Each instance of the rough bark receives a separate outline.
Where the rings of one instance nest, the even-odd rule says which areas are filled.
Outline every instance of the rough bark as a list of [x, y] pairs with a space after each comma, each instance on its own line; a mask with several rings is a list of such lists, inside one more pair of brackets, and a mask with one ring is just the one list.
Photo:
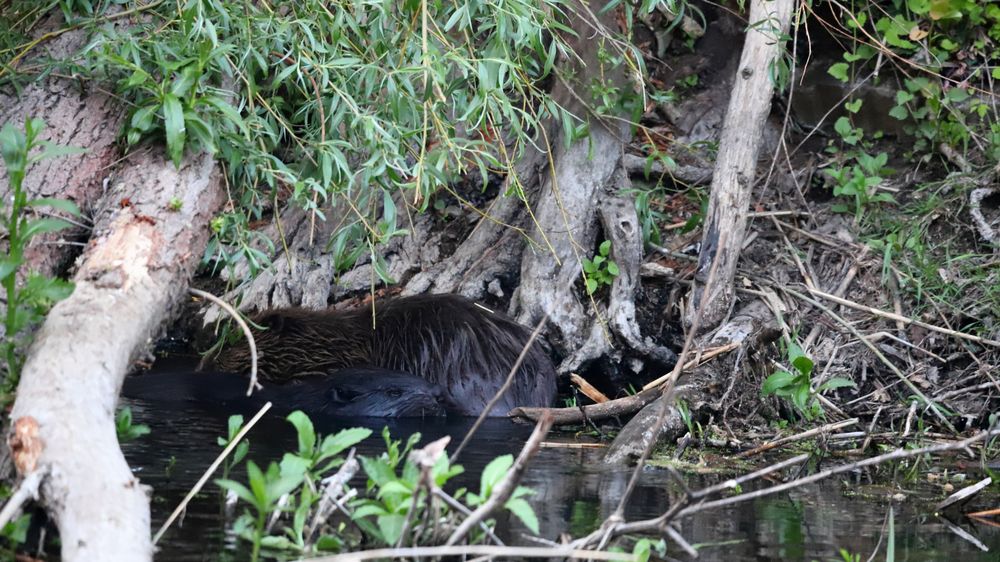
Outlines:
[[[620, 346], [669, 364], [675, 358], [672, 352], [641, 336], [635, 317], [634, 296], [642, 257], [641, 234], [633, 204], [616, 196], [618, 192], [630, 186], [622, 164], [624, 146], [632, 136], [627, 121], [599, 117], [593, 113], [585, 94], [589, 89], [560, 79], [552, 93], [555, 100], [589, 122], [589, 137], [567, 146], [561, 136], [551, 142], [553, 166], [543, 178], [528, 245], [521, 263], [521, 282], [511, 309], [523, 324], [532, 325], [547, 313], [549, 320], [550, 338], [567, 357], [559, 367], [561, 374], [580, 369], [588, 362], [603, 357], [621, 360]], [[587, 21], [581, 8], [574, 26], [579, 36], [573, 47], [579, 58], [574, 75], [580, 77], [600, 76], [622, 87], [629, 87], [621, 67], [604, 69], [598, 53], [602, 46], [598, 33], [589, 30], [590, 25], [613, 31], [616, 27], [614, 10], [608, 11], [595, 21]], [[612, 241], [612, 257], [622, 273], [612, 283], [607, 306], [583, 297], [575, 285], [581, 278], [582, 258], [592, 256], [600, 221], [607, 239]]]
[[[148, 498], [121, 455], [116, 438], [114, 418], [118, 392], [133, 358], [147, 347], [184, 291], [209, 237], [208, 222], [221, 205], [222, 196], [213, 158], [207, 155], [189, 157], [179, 171], [164, 157], [161, 150], [147, 150], [132, 156], [115, 179], [109, 197], [113, 202], [128, 197], [132, 206], [108, 209], [100, 218], [74, 278], [75, 292], [52, 309], [36, 336], [25, 363], [11, 417], [13, 432], [9, 442], [18, 472], [23, 476], [42, 470], [41, 498], [59, 528], [63, 560], [151, 560]], [[171, 211], [170, 200], [176, 198], [183, 202], [179, 211]]]
[[[781, 55], [781, 39], [787, 34], [794, 2], [790, 0], [754, 0], [751, 4], [749, 22], [736, 80], [730, 97], [711, 186], [711, 195], [704, 228], [698, 266], [685, 321], [690, 326], [703, 298], [707, 300], [700, 326], [705, 329], [715, 326], [729, 313], [734, 293], [733, 282], [745, 235], [747, 215], [759, 149], [774, 89], [771, 68]], [[719, 261], [715, 281], [705, 295], [707, 276], [717, 254]], [[730, 233], [723, 248], [718, 245], [722, 232]]]
[[[125, 116], [121, 103], [100, 92], [84, 87], [78, 82], [62, 78], [50, 78], [25, 85], [21, 90], [0, 91], [0, 126], [11, 122], [22, 129], [25, 116], [45, 118], [47, 125], [40, 138], [61, 145], [87, 148], [87, 152], [39, 162], [28, 168], [24, 183], [30, 198], [57, 197], [74, 201], [87, 215], [95, 206], [103, 193], [103, 182], [111, 165], [119, 156], [114, 142]], [[25, 252], [25, 269], [51, 276], [65, 266], [77, 251], [62, 241], [86, 235], [83, 228], [35, 237]], [[64, 34], [44, 44], [44, 56], [56, 59], [68, 58], [85, 44], [87, 37], [82, 29]], [[0, 197], [6, 202], [10, 196], [6, 168], [0, 165]], [[54, 16], [38, 29], [39, 34], [58, 28], [62, 16]]]

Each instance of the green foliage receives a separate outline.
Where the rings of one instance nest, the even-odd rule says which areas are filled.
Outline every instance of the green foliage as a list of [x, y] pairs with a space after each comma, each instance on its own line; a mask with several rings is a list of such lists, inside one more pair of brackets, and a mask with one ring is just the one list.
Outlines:
[[825, 172], [833, 184], [833, 192], [835, 196], [851, 198], [853, 205], [836, 204], [832, 207], [835, 212], [854, 212], [856, 221], [860, 221], [866, 208], [873, 204], [894, 202], [893, 196], [889, 193], [878, 191], [878, 187], [883, 183], [888, 157], [883, 151], [874, 157], [862, 151], [855, 151], [852, 158], [853, 162], [844, 166], [827, 168]]
[[[280, 463], [270, 462], [265, 470], [252, 461], [246, 461], [246, 483], [224, 477], [217, 481], [218, 485], [236, 496], [247, 508], [233, 524], [234, 534], [253, 544], [253, 558], [257, 559], [263, 549], [300, 555], [323, 550], [342, 551], [372, 542], [388, 546], [419, 541], [429, 529], [407, 526], [407, 522], [422, 521], [433, 513], [436, 518], [453, 519], [462, 516], [429, 492], [428, 485], [438, 489], [463, 471], [461, 466], [451, 464], [445, 453], [427, 473], [429, 482], [423, 481], [421, 469], [408, 455], [420, 439], [420, 434], [413, 435], [404, 443], [390, 438], [387, 428], [382, 432], [387, 452], [377, 457], [359, 457], [360, 464], [368, 478], [366, 485], [357, 498], [348, 502], [351, 522], [360, 530], [362, 536], [351, 536], [342, 532], [347, 521], [332, 524], [331, 533], [321, 529], [318, 538], [309, 523], [325, 492], [323, 481], [344, 464], [343, 453], [370, 436], [372, 430], [361, 428], [347, 429], [325, 437], [318, 436], [311, 421], [302, 412], [294, 412], [286, 418], [295, 427], [298, 450], [284, 454]], [[488, 498], [496, 485], [510, 469], [513, 459], [509, 455], [496, 459], [484, 469], [478, 494], [468, 494], [462, 489], [454, 497], [472, 508]], [[537, 517], [525, 498], [532, 491], [518, 487], [504, 506], [534, 532], [538, 529]], [[273, 513], [290, 514], [290, 520], [276, 532], [271, 531], [267, 520]], [[219, 440], [220, 445], [231, 443], [239, 429], [243, 418], [230, 417], [229, 437]], [[240, 462], [246, 455], [245, 441], [236, 452], [235, 462]], [[472, 542], [482, 541], [482, 533], [471, 537]]]
[[[163, 140], [176, 164], [187, 150], [209, 150], [226, 165], [234, 201], [231, 209], [212, 223], [216, 236], [205, 259], [226, 267], [246, 259], [254, 272], [269, 265], [250, 225], [289, 200], [323, 220], [323, 207], [334, 201], [348, 201], [352, 214], [332, 241], [340, 271], [368, 255], [382, 281], [391, 282], [383, 264], [377, 263], [378, 246], [406, 232], [387, 218], [386, 207], [403, 200], [423, 211], [435, 192], [461, 176], [486, 177], [507, 171], [530, 145], [542, 119], [553, 117], [575, 138], [586, 132], [586, 124], [558, 105], [538, 83], [553, 75], [557, 56], [570, 52], [564, 40], [573, 33], [564, 23], [570, 6], [561, 0], [464, 3], [422, 2], [340, 4], [309, 0], [280, 6], [224, 0], [196, 0], [149, 9], [149, 21], [121, 28], [103, 27], [81, 58], [84, 74], [112, 79], [131, 108], [125, 131], [129, 144], [151, 137]], [[623, 104], [641, 107], [638, 93], [609, 84], [595, 67], [583, 87], [599, 111], [617, 111]], [[602, 65], [626, 66], [638, 77], [643, 71], [637, 51], [622, 50], [624, 43], [599, 35]], [[516, 181], [508, 195], [523, 196]], [[509, 144], [496, 143], [501, 130]]]
[[[231, 468], [242, 461], [246, 456], [249, 450], [249, 440], [243, 439], [236, 447], [232, 454], [228, 456], [223, 465], [223, 479], [228, 479]], [[228, 418], [227, 431], [227, 438], [218, 437], [217, 443], [220, 447], [225, 448], [229, 446], [236, 437], [243, 425], [244, 420], [242, 415], [232, 415]]]
[[666, 559], [666, 541], [662, 538], [655, 542], [649, 539], [644, 538], [637, 541], [633, 548], [632, 552], [635, 562], [648, 562], [654, 551], [660, 559]]
[[25, 513], [20, 516], [6, 523], [0, 531], [0, 554], [3, 554], [4, 559], [12, 560], [16, 559], [15, 554], [19, 546], [23, 545], [26, 541], [28, 532], [31, 522], [31, 513]]
[[833, 377], [813, 391], [812, 386], [811, 375], [814, 368], [814, 363], [802, 350], [795, 341], [788, 341], [785, 347], [788, 361], [793, 367], [792, 371], [780, 370], [775, 372], [765, 379], [762, 388], [762, 395], [773, 395], [789, 400], [795, 409], [807, 420], [811, 420], [823, 414], [822, 407], [816, 395], [827, 390], [851, 386], [855, 386], [854, 382], [840, 377]]
[[613, 261], [609, 259], [611, 248], [611, 242], [606, 240], [599, 245], [599, 253], [591, 259], [583, 258], [582, 263], [582, 270], [584, 275], [586, 291], [588, 295], [592, 294], [602, 287], [611, 285], [620, 272], [618, 265]]
[[146, 425], [133, 423], [131, 407], [125, 406], [118, 411], [116, 415], [116, 432], [119, 443], [125, 443], [139, 438], [150, 433], [150, 428]]
[[[830, 75], [845, 83], [870, 73], [880, 61], [915, 61], [902, 72], [903, 88], [897, 92], [895, 105], [889, 112], [890, 116], [906, 122], [905, 129], [916, 138], [913, 148], [915, 153], [934, 153], [941, 142], [966, 152], [974, 149], [989, 162], [1000, 160], [1000, 145], [994, 135], [997, 115], [989, 100], [993, 88], [991, 81], [1000, 77], [1000, 70], [994, 63], [1000, 56], [1000, 4], [970, 0], [914, 0], [891, 2], [868, 0], [841, 9], [841, 25], [855, 38], [852, 46], [843, 55], [843, 61], [832, 64], [828, 70]], [[837, 128], [843, 139], [849, 137]]]
[[55, 303], [69, 296], [73, 289], [72, 283], [29, 272], [19, 285], [18, 275], [24, 260], [24, 252], [32, 238], [38, 235], [62, 230], [72, 226], [68, 221], [52, 216], [37, 217], [33, 210], [46, 207], [75, 216], [81, 215], [79, 209], [70, 201], [45, 198], [29, 199], [23, 184], [28, 167], [44, 159], [83, 152], [79, 149], [58, 146], [38, 138], [45, 124], [39, 119], [26, 119], [23, 132], [8, 122], [0, 132], [0, 149], [7, 169], [10, 192], [9, 207], [0, 208], [0, 224], [6, 232], [7, 248], [0, 255], [0, 284], [4, 292], [6, 307], [3, 323], [5, 337], [0, 342], [0, 354], [5, 362], [4, 378], [0, 388], [0, 402], [6, 402], [17, 383], [23, 360], [21, 353], [30, 341], [30, 331], [44, 316]]

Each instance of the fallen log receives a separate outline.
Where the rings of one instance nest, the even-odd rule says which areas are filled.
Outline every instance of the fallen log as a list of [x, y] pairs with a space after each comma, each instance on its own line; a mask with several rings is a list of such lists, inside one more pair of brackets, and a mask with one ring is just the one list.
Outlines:
[[118, 393], [125, 375], [135, 357], [145, 350], [186, 291], [187, 283], [202, 254], [209, 235], [208, 223], [223, 201], [214, 160], [210, 155], [192, 156], [177, 170], [159, 150], [146, 150], [131, 156], [116, 178], [108, 196], [113, 201], [129, 201], [128, 205], [105, 206], [108, 210], [96, 220], [95, 234], [86, 248], [73, 281], [76, 286], [72, 295], [52, 308], [28, 352], [11, 417], [12, 430], [8, 441], [18, 474], [26, 479], [41, 473], [40, 499], [59, 529], [63, 561], [108, 560], [144, 561], [152, 558], [148, 496], [127, 465], [116, 440], [115, 415]]

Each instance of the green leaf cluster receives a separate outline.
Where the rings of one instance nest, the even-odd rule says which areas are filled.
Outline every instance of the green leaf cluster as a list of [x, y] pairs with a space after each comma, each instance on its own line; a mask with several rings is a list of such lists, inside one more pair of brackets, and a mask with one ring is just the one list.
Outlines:
[[766, 378], [762, 386], [762, 395], [772, 395], [789, 400], [795, 409], [805, 420], [811, 420], [823, 414], [823, 409], [816, 395], [828, 390], [844, 387], [855, 386], [855, 382], [839, 377], [834, 377], [828, 380], [813, 391], [812, 386], [811, 375], [815, 366], [813, 361], [803, 351], [795, 341], [788, 341], [786, 347], [787, 361], [793, 366], [792, 370], [778, 370]]
[[[148, 137], [164, 141], [176, 165], [189, 150], [209, 151], [225, 164], [234, 205], [212, 224], [216, 235], [205, 256], [208, 263], [223, 267], [247, 260], [252, 274], [269, 265], [266, 257], [273, 248], [261, 246], [251, 225], [285, 203], [293, 202], [320, 220], [331, 203], [343, 202], [351, 213], [328, 243], [338, 272], [368, 258], [382, 281], [391, 282], [384, 263], [378, 262], [379, 246], [406, 231], [398, 229], [392, 207], [404, 201], [421, 211], [459, 176], [486, 179], [506, 172], [532, 144], [542, 121], [552, 117], [573, 131], [586, 131], [586, 124], [558, 104], [540, 84], [553, 75], [558, 54], [571, 52], [565, 41], [574, 32], [564, 24], [570, 5], [561, 0], [532, 1], [331, 3], [313, 0], [274, 6], [230, 0], [193, 0], [147, 10], [148, 20], [124, 27], [103, 26], [80, 58], [80, 74], [110, 79], [130, 107], [125, 136], [130, 145]], [[613, 91], [595, 67], [591, 87], [595, 106], [618, 104], [623, 97], [642, 98], [637, 93]], [[602, 64], [641, 66], [641, 57], [620, 50], [623, 43], [608, 41]], [[516, 181], [509, 195], [522, 196]]]
[[[253, 543], [253, 558], [257, 559], [262, 548], [302, 553], [311, 550], [337, 549], [343, 543], [337, 536], [321, 535], [314, 542], [308, 531], [309, 516], [322, 497], [322, 479], [344, 463], [340, 454], [370, 436], [372, 430], [361, 428], [346, 429], [322, 438], [316, 434], [313, 424], [304, 413], [296, 411], [287, 417], [296, 430], [298, 450], [285, 454], [279, 463], [271, 462], [264, 471], [253, 461], [246, 461], [247, 485], [225, 476], [216, 481], [219, 486], [233, 494], [249, 508], [234, 524], [234, 533]], [[291, 513], [291, 523], [278, 534], [269, 534], [266, 530], [266, 519], [274, 512]], [[242, 424], [242, 416], [234, 416], [229, 419], [228, 438], [219, 440], [220, 445], [228, 445], [234, 439]], [[249, 446], [247, 442], [242, 442], [236, 447], [234, 464], [246, 456]]]
[[611, 242], [606, 240], [600, 244], [597, 255], [592, 258], [582, 258], [582, 270], [585, 282], [585, 287], [588, 295], [591, 295], [603, 286], [610, 286], [621, 271], [618, 266], [614, 261], [610, 259]]
[[[935, 153], [941, 142], [994, 163], [1000, 159], [1000, 136], [989, 95], [993, 89], [992, 82], [1000, 78], [1000, 67], [994, 63], [1000, 59], [1000, 4], [973, 0], [911, 0], [886, 2], [877, 0], [868, 0], [840, 7], [841, 25], [854, 39], [842, 56], [842, 60], [831, 65], [828, 70], [830, 75], [845, 83], [862, 78], [875, 81], [880, 80], [876, 67], [887, 61], [910, 61], [899, 77], [903, 86], [896, 94], [896, 104], [889, 112], [890, 116], [905, 122], [904, 129], [916, 138], [913, 148], [915, 153]], [[838, 129], [843, 139], [848, 137]]]
[[131, 408], [126, 406], [118, 410], [115, 418], [116, 424], [116, 432], [119, 443], [123, 443], [137, 439], [150, 433], [150, 428], [144, 424], [134, 424]]
[[[347, 429], [325, 437], [318, 436], [310, 419], [301, 412], [294, 412], [286, 418], [295, 427], [298, 450], [284, 454], [280, 462], [271, 462], [265, 470], [253, 461], [246, 461], [246, 483], [225, 476], [216, 482], [248, 507], [233, 525], [234, 534], [254, 544], [253, 558], [257, 558], [262, 550], [292, 552], [300, 555], [323, 550], [342, 551], [373, 542], [389, 546], [400, 543], [421, 545], [433, 539], [433, 528], [416, 524], [430, 516], [452, 520], [465, 515], [453, 511], [453, 506], [428, 493], [427, 481], [423, 483], [421, 469], [408, 455], [420, 440], [420, 434], [413, 434], [405, 443], [391, 438], [387, 428], [382, 434], [387, 452], [377, 457], [358, 457], [367, 481], [361, 494], [347, 503], [351, 522], [362, 536], [354, 536], [344, 532], [347, 521], [324, 522], [317, 537], [312, 536], [310, 522], [324, 493], [323, 480], [334, 473], [344, 462], [343, 453], [371, 435], [371, 430], [362, 428]], [[472, 494], [460, 489], [452, 496], [472, 509], [489, 497], [511, 467], [514, 458], [508, 455], [494, 460], [484, 469], [478, 493]], [[504, 506], [534, 532], [538, 532], [538, 519], [525, 497], [533, 492], [519, 486]], [[463, 473], [463, 467], [451, 464], [445, 452], [427, 474], [431, 489], [443, 488], [453, 477]], [[242, 417], [234, 416], [230, 419], [228, 439], [219, 438], [219, 445], [231, 444], [242, 424]], [[290, 521], [271, 533], [268, 519], [273, 513], [290, 514]], [[235, 463], [246, 457], [248, 445], [244, 440], [236, 450]], [[479, 529], [469, 540], [475, 542], [484, 539]]]
[[873, 156], [859, 150], [852, 153], [852, 161], [846, 165], [827, 168], [825, 173], [833, 185], [833, 195], [840, 197], [848, 197], [854, 205], [836, 204], [832, 207], [835, 212], [848, 212], [854, 210], [855, 220], [860, 221], [866, 208], [873, 204], [894, 202], [893, 196], [889, 193], [877, 190], [884, 180], [883, 176], [889, 172], [886, 166], [889, 156], [883, 152]]
[[40, 322], [55, 303], [69, 296], [74, 286], [66, 281], [27, 271], [20, 283], [18, 276], [24, 262], [24, 253], [30, 241], [38, 235], [60, 231], [72, 226], [68, 220], [54, 216], [39, 216], [39, 209], [47, 208], [75, 217], [81, 214], [76, 205], [70, 201], [46, 198], [30, 199], [23, 183], [30, 166], [44, 159], [83, 152], [79, 149], [55, 145], [39, 138], [45, 124], [40, 119], [26, 119], [23, 132], [8, 122], [0, 132], [0, 150], [7, 170], [10, 192], [9, 206], [0, 209], [0, 224], [6, 233], [7, 247], [0, 255], [0, 284], [6, 298], [6, 313], [3, 319], [4, 336], [0, 344], [0, 355], [5, 363], [4, 377], [0, 389], [0, 402], [9, 401], [19, 376], [23, 360], [22, 352], [29, 342], [31, 329]]

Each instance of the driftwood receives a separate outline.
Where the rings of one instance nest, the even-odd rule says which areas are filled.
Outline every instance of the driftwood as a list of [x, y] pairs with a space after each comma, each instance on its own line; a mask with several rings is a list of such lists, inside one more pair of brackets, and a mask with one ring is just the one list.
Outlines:
[[[710, 340], [699, 345], [701, 349], [737, 345], [725, 360], [711, 362], [695, 368], [689, 373], [683, 375], [674, 395], [661, 396], [658, 387], [644, 392], [656, 392], [653, 400], [628, 422], [609, 447], [604, 460], [612, 464], [624, 464], [638, 457], [650, 446], [653, 439], [661, 442], [674, 440], [688, 430], [685, 421], [674, 403], [677, 396], [683, 397], [688, 405], [692, 416], [699, 417], [701, 409], [713, 401], [706, 390], [713, 387], [725, 387], [724, 381], [741, 371], [740, 357], [748, 356], [774, 341], [780, 333], [775, 319], [769, 308], [759, 299], [746, 306], [716, 332]], [[654, 431], [662, 407], [667, 409], [660, 428]], [[670, 403], [663, 404], [664, 399]]]
[[[789, 27], [794, 2], [790, 0], [758, 1], [751, 2], [749, 25], [740, 60], [738, 72], [730, 98], [720, 141], [704, 228], [698, 266], [685, 321], [689, 326], [701, 300], [708, 300], [700, 326], [707, 328], [717, 325], [730, 310], [734, 294], [733, 282], [739, 257], [743, 247], [750, 198], [765, 121], [770, 109], [774, 87], [771, 69], [781, 56], [781, 45]], [[704, 294], [708, 271], [717, 254], [720, 260], [717, 280], [708, 294]], [[731, 233], [726, 244], [720, 247], [720, 233]]]

